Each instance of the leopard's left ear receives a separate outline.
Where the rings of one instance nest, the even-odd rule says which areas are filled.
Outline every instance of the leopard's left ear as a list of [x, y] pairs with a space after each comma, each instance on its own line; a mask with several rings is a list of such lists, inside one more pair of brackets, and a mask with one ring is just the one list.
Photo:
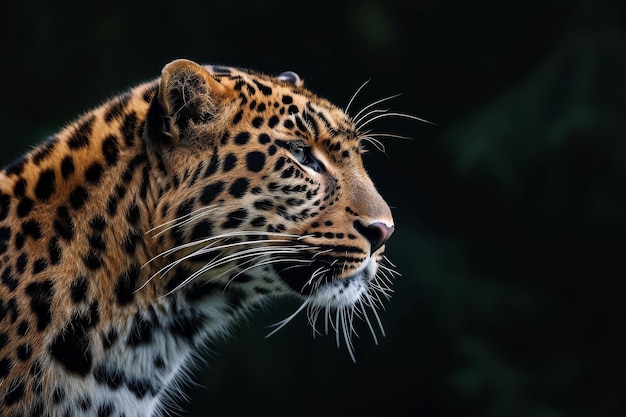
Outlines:
[[276, 77], [279, 79], [293, 85], [297, 87], [302, 87], [304, 83], [304, 82], [300, 76], [296, 73], [292, 71], [286, 71], [281, 73]]
[[189, 128], [207, 123], [216, 115], [227, 96], [226, 88], [222, 85], [202, 66], [190, 60], [181, 59], [170, 62], [163, 68], [162, 75], [158, 92], [153, 101], [148, 115], [147, 132], [151, 139], [176, 144], [185, 136]]

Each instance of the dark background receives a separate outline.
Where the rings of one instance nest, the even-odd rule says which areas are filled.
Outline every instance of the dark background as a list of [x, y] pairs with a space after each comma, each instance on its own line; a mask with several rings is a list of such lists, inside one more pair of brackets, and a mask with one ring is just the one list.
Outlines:
[[410, 136], [412, 140], [385, 139], [386, 153], [371, 152], [365, 162], [381, 193], [393, 207], [397, 228], [387, 252], [403, 276], [396, 280], [394, 297], [382, 314], [387, 335], [376, 346], [364, 327], [356, 343], [356, 365], [343, 348], [336, 349], [334, 337], [313, 337], [303, 316], [267, 340], [268, 326], [289, 314], [296, 304], [284, 299], [256, 314], [231, 340], [216, 345], [207, 366], [195, 374], [199, 387], [187, 390], [192, 399], [185, 406], [190, 416], [238, 414], [306, 416], [370, 414], [436, 416], [619, 416], [625, 411], [625, 332], [626, 144], [626, 24], [623, 3], [617, 0], [541, 1], [341, 1], [291, 2], [273, 0], [251, 3], [232, 0], [220, 2], [100, 2], [96, 3], [8, 2], [2, 9], [2, 165], [84, 111], [131, 85], [158, 76], [164, 64], [181, 56], [201, 62], [249, 67], [271, 73], [294, 69], [312, 90], [344, 107], [361, 83], [372, 78], [357, 100], [355, 110], [381, 97], [403, 93], [388, 104], [392, 109], [426, 118], [438, 126], [395, 119], [373, 125], [377, 131]]

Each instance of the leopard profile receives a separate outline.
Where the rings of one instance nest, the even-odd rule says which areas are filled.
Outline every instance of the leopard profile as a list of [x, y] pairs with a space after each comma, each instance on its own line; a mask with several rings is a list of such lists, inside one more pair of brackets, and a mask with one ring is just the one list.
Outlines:
[[295, 295], [314, 322], [319, 316], [330, 322], [351, 353], [352, 318], [360, 315], [376, 335], [377, 309], [390, 290], [393, 267], [385, 263], [384, 248], [395, 227], [391, 212], [366, 173], [361, 155], [368, 133], [359, 128], [380, 114], [370, 107], [355, 118], [306, 89], [297, 73], [287, 72], [274, 77], [248, 70], [201, 65], [185, 59], [166, 64], [159, 78], [140, 85], [88, 112], [0, 172], [0, 411], [2, 416], [113, 416], [138, 417], [166, 415], [187, 368], [207, 342], [227, 336], [233, 324], [256, 305], [278, 295]]

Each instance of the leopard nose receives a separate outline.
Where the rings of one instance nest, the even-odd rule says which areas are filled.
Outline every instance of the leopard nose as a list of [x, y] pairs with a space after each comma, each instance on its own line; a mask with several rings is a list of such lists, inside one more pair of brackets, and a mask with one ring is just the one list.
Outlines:
[[370, 253], [372, 254], [382, 246], [383, 246], [395, 230], [394, 226], [388, 226], [381, 222], [373, 222], [366, 226], [359, 221], [354, 221], [354, 228], [370, 242]]

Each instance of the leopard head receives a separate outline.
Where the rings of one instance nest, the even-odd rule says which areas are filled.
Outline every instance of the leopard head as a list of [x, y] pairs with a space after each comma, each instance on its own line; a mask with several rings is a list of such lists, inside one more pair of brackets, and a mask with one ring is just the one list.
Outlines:
[[299, 311], [306, 308], [314, 322], [321, 310], [349, 339], [350, 321], [356, 311], [369, 322], [380, 302], [380, 295], [387, 296], [393, 269], [384, 265], [385, 244], [394, 231], [394, 221], [389, 207], [378, 192], [364, 168], [362, 157], [363, 134], [342, 110], [305, 89], [296, 73], [284, 73], [277, 77], [231, 68], [201, 66], [188, 60], [177, 60], [166, 66], [150, 108], [144, 134], [146, 142], [158, 161], [160, 194], [152, 232], [155, 243], [155, 256], [164, 264], [160, 272], [168, 283], [167, 291], [177, 291], [193, 282], [220, 282], [224, 285], [246, 284], [261, 296], [268, 294], [292, 294], [303, 299]]

